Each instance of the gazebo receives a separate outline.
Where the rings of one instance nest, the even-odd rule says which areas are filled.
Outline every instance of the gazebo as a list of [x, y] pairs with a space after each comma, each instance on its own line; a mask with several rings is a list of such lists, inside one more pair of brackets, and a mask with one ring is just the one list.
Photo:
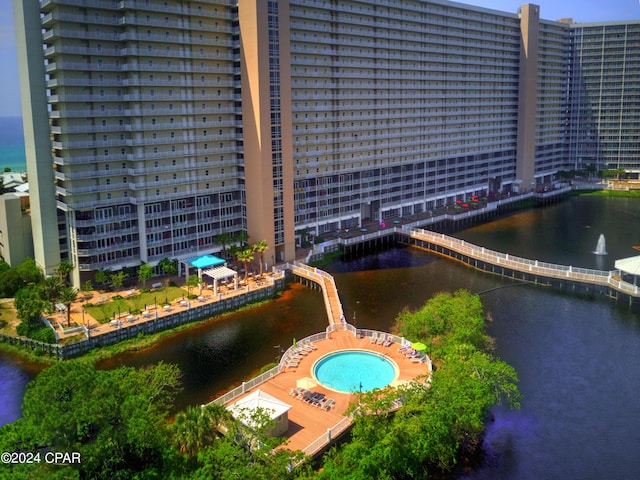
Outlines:
[[250, 416], [252, 413], [259, 409], [265, 412], [274, 423], [269, 433], [272, 436], [280, 436], [288, 430], [289, 423], [288, 418], [288, 412], [291, 408], [291, 406], [259, 389], [227, 407], [234, 417], [250, 428], [255, 427], [252, 423]]
[[221, 279], [233, 277], [235, 281], [235, 288], [238, 288], [238, 277], [236, 271], [226, 267], [226, 261], [218, 257], [208, 254], [192, 258], [185, 261], [187, 268], [185, 268], [186, 274], [184, 279], [188, 280], [189, 270], [189, 266], [195, 267], [198, 272], [198, 276], [202, 281], [202, 274], [213, 278], [213, 288], [214, 294], [218, 294], [218, 283]]
[[637, 287], [637, 279], [640, 274], [640, 256], [635, 256], [617, 260], [615, 262], [615, 269], [620, 270], [621, 280], [630, 283]]

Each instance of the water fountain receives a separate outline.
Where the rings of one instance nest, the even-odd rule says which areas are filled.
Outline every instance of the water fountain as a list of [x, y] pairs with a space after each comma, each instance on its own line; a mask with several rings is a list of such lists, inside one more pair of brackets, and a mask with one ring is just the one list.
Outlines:
[[605, 238], [603, 234], [600, 234], [596, 247], [596, 249], [593, 253], [597, 255], [607, 255]]

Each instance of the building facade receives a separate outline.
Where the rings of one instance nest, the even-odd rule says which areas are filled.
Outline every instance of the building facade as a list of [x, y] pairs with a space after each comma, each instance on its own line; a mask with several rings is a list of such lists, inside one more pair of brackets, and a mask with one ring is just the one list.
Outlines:
[[[99, 269], [117, 270], [167, 258], [185, 259], [202, 253], [216, 253], [227, 247], [218, 235], [247, 232], [251, 241], [268, 240], [267, 263], [293, 259], [300, 232], [321, 235], [373, 221], [415, 214], [471, 196], [532, 190], [569, 165], [573, 100], [577, 32], [570, 24], [541, 20], [537, 5], [524, 5], [519, 12], [508, 13], [439, 0], [41, 0], [15, 1], [16, 21], [26, 31], [42, 28], [42, 39], [28, 39], [33, 51], [43, 50], [44, 73], [20, 56], [22, 83], [47, 92], [49, 128], [35, 132], [50, 157], [37, 156], [40, 171], [49, 168], [55, 179], [55, 194], [46, 194], [59, 211], [58, 223], [43, 230], [42, 238], [60, 238], [61, 255], [76, 266], [76, 285]], [[591, 131], [581, 126], [574, 134]], [[30, 4], [28, 12], [17, 4]], [[25, 116], [25, 132], [31, 121]]]
[[623, 169], [637, 177], [640, 173], [640, 21], [632, 22], [612, 22], [589, 24], [573, 24], [571, 30], [572, 70], [570, 80], [571, 115], [569, 120], [570, 134], [568, 145], [571, 163], [577, 170], [591, 166], [595, 169]]

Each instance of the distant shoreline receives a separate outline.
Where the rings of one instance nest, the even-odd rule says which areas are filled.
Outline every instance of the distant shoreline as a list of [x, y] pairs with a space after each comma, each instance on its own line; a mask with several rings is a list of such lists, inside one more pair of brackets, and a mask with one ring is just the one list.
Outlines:
[[24, 140], [23, 133], [22, 117], [18, 116], [9, 116], [5, 117], [0, 117], [0, 172], [8, 167], [13, 172], [21, 173], [26, 172], [26, 161]]

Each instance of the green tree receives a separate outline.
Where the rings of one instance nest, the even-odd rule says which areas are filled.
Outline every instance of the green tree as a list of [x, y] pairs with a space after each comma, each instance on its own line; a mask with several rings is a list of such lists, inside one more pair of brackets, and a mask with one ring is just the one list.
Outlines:
[[13, 297], [19, 289], [26, 285], [15, 268], [10, 268], [10, 269], [0, 272], [0, 297]]
[[52, 276], [44, 278], [39, 285], [41, 289], [43, 296], [47, 300], [49, 305], [48, 310], [51, 312], [55, 312], [55, 303], [60, 299], [62, 292], [65, 287], [63, 281], [57, 276]]
[[[338, 479], [401, 478], [428, 479], [432, 470], [449, 469], [456, 463], [461, 451], [471, 451], [478, 447], [490, 408], [495, 404], [504, 403], [513, 408], [518, 407], [520, 395], [517, 386], [517, 375], [513, 368], [493, 357], [483, 321], [484, 317], [479, 297], [466, 291], [438, 294], [415, 312], [402, 311], [396, 319], [395, 330], [411, 339], [426, 342], [434, 339], [437, 368], [428, 382], [416, 381], [397, 389], [389, 388], [359, 395], [358, 401], [350, 407], [355, 415], [352, 440], [340, 449], [332, 449], [318, 477], [322, 479]], [[402, 407], [393, 415], [387, 414], [392, 402], [402, 400]]]
[[264, 252], [268, 249], [268, 245], [266, 240], [262, 240], [253, 246], [254, 250], [259, 256], [260, 270], [260, 274], [262, 277], [263, 272], [264, 258]]
[[73, 271], [74, 267], [72, 263], [64, 259], [58, 266], [55, 270], [55, 274], [60, 280], [62, 282], [66, 285], [68, 284], [68, 275]]
[[223, 257], [223, 258], [227, 259], [227, 247], [233, 240], [232, 235], [231, 235], [227, 232], [223, 232], [219, 234], [218, 234], [214, 237], [214, 241], [222, 247]]
[[34, 452], [59, 451], [80, 452], [82, 463], [71, 466], [62, 477], [55, 477], [60, 466], [48, 465], [44, 462], [36, 466], [12, 466], [4, 478], [139, 478], [141, 471], [151, 476], [146, 478], [162, 478], [162, 453], [166, 447], [166, 420], [179, 386], [179, 373], [176, 367], [162, 363], [143, 371], [124, 367], [113, 370], [96, 370], [90, 363], [80, 360], [73, 360], [58, 363], [40, 373], [28, 386], [24, 398], [22, 419], [0, 429], [0, 446], [7, 448], [14, 441], [13, 449], [20, 448]]
[[222, 480], [228, 480], [240, 478], [251, 480], [274, 478], [283, 480], [296, 478], [303, 473], [308, 473], [310, 469], [302, 467], [298, 470], [291, 472], [290, 467], [303, 457], [301, 452], [291, 452], [285, 449], [277, 449], [283, 442], [282, 438], [272, 437], [269, 433], [274, 424], [264, 410], [259, 409], [254, 411], [234, 412], [237, 418], [225, 420], [224, 424], [227, 429], [227, 434], [217, 439], [211, 447], [204, 447], [198, 456], [199, 467], [190, 474], [189, 478], [198, 479], [205, 479], [214, 478]]
[[219, 435], [218, 429], [224, 420], [229, 418], [228, 412], [224, 406], [216, 404], [211, 404], [201, 407], [188, 407], [186, 411], [180, 412], [176, 415], [174, 423], [171, 425], [172, 443], [178, 448], [180, 453], [189, 457], [194, 457], [207, 446], [213, 445], [214, 442]]
[[244, 248], [237, 253], [237, 257], [238, 261], [242, 262], [244, 266], [244, 278], [246, 282], [248, 275], [248, 264], [254, 260], [254, 252], [252, 248]]
[[121, 289], [128, 275], [123, 269], [119, 271], [111, 274], [110, 278], [112, 285], [115, 290], [117, 290]]
[[197, 287], [202, 285], [202, 279], [196, 275], [190, 275], [185, 284], [186, 285], [188, 290], [188, 294], [191, 295], [191, 288]]
[[17, 313], [17, 315], [22, 321], [32, 325], [41, 323], [40, 319], [42, 314], [48, 306], [47, 301], [43, 300], [42, 290], [37, 286], [32, 285], [23, 288], [16, 293], [15, 300], [15, 306]]
[[176, 275], [178, 271], [178, 261], [175, 259], [164, 258], [158, 263], [158, 267], [159, 266], [166, 276], [165, 283], [165, 287], [168, 287], [171, 276]]
[[95, 275], [94, 279], [97, 284], [104, 288], [109, 281], [110, 277], [110, 273], [108, 269], [104, 269], [102, 270], [98, 270], [95, 274]]
[[36, 284], [40, 282], [43, 277], [41, 269], [36, 265], [35, 261], [31, 258], [26, 258], [17, 268], [18, 273], [26, 284]]
[[242, 230], [237, 232], [233, 235], [233, 241], [236, 241], [240, 243], [241, 248], [245, 247], [248, 243], [249, 237], [246, 231]]
[[68, 286], [61, 291], [60, 301], [64, 304], [66, 308], [67, 322], [67, 326], [69, 327], [71, 326], [70, 321], [71, 309], [73, 302], [75, 302], [78, 296], [78, 290], [72, 287]]
[[86, 280], [82, 285], [81, 290], [85, 292], [89, 292], [93, 290], [93, 284], [91, 280], [89, 279], [90, 280]]
[[138, 281], [142, 283], [144, 289], [145, 287], [146, 289], [146, 283], [148, 279], [152, 277], [153, 271], [153, 267], [152, 267], [148, 264], [143, 263], [139, 268], [138, 271]]

